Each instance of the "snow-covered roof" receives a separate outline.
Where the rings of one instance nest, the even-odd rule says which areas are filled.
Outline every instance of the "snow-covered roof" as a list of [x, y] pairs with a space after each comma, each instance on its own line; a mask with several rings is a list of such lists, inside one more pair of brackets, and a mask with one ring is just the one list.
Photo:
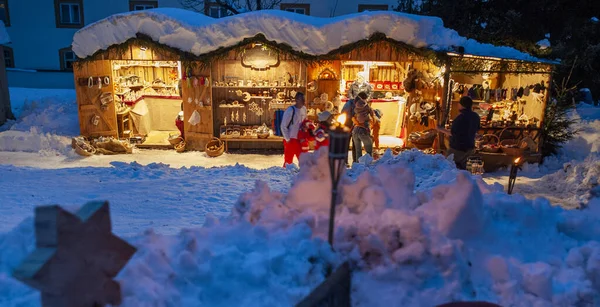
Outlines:
[[111, 46], [123, 43], [140, 33], [148, 36], [156, 42], [199, 56], [216, 50], [222, 47], [234, 46], [245, 38], [250, 38], [260, 34], [264, 35], [268, 40], [289, 45], [295, 50], [312, 55], [323, 55], [342, 46], [366, 39], [376, 33], [383, 33], [389, 38], [419, 48], [427, 48], [437, 51], [453, 51], [452, 46], [463, 46], [466, 54], [536, 62], [549, 62], [511, 48], [484, 44], [461, 36], [455, 31], [444, 27], [442, 20], [436, 17], [421, 16], [389, 11], [381, 12], [366, 12], [346, 15], [330, 18], [321, 18], [278, 10], [263, 10], [217, 19], [198, 13], [186, 10], [171, 8], [155, 9], [117, 14], [89, 25], [77, 32], [74, 36], [72, 47], [78, 57], [85, 58]]
[[0, 44], [6, 44], [11, 42], [11, 40], [6, 30], [6, 28], [3, 22], [0, 22]]

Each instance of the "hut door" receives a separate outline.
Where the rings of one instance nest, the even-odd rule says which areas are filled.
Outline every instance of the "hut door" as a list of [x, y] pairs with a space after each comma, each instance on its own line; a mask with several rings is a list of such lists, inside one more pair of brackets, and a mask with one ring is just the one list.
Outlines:
[[74, 69], [80, 128], [81, 135], [89, 137], [110, 136], [117, 137], [117, 127], [116, 112], [113, 87], [112, 72], [110, 61], [106, 60], [101, 60], [75, 65]]
[[210, 73], [210, 68], [191, 68], [189, 63], [184, 63], [182, 69], [186, 72], [191, 73], [191, 78], [182, 81], [182, 98], [184, 106], [184, 130], [187, 150], [195, 150], [204, 151], [206, 143], [212, 139], [213, 135], [213, 112], [212, 91]]

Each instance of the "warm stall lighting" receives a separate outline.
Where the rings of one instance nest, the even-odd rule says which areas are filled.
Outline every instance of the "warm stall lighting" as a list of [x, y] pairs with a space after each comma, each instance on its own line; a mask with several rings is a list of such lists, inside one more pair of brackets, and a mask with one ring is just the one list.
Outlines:
[[341, 114], [336, 118], [336, 122], [339, 124], [345, 124], [346, 120], [346, 115], [347, 114], [343, 113]]
[[518, 170], [522, 167], [520, 166], [521, 158], [522, 157], [518, 157], [514, 159], [513, 164], [511, 167], [509, 177], [508, 188], [507, 192], [509, 195], [512, 194], [516, 180]]
[[141, 46], [139, 47], [140, 51], [145, 52], [148, 48], [145, 46]]

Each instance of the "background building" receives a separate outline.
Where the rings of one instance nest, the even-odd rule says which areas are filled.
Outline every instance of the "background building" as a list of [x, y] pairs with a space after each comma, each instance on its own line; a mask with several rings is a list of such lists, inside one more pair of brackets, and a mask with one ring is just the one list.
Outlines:
[[[161, 7], [170, 7], [183, 8], [181, 0], [18, 0], [0, 0], [0, 19], [2, 19], [13, 42], [4, 46], [4, 55], [10, 87], [45, 88], [73, 88], [72, 64], [76, 58], [70, 47], [74, 33], [80, 28], [117, 13]], [[305, 0], [295, 1], [282, 1], [276, 8], [319, 17], [327, 17], [353, 13], [365, 10], [388, 10], [397, 4], [397, 0], [378, 0], [375, 5], [366, 0]], [[198, 1], [197, 9], [203, 7], [206, 14], [216, 18], [227, 16], [227, 10], [214, 3]]]

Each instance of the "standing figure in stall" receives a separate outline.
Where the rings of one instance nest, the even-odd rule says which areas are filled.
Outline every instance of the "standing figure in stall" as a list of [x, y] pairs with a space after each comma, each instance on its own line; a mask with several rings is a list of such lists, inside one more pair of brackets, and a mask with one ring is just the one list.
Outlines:
[[472, 111], [473, 100], [468, 96], [463, 96], [459, 102], [459, 110], [460, 114], [452, 121], [451, 132], [438, 126], [437, 130], [449, 136], [450, 136], [450, 143], [446, 156], [453, 154], [456, 166], [460, 169], [466, 169], [466, 164], [467, 160], [475, 151], [475, 139], [477, 132], [480, 128], [480, 118], [478, 114]]
[[356, 147], [356, 155], [354, 161], [358, 162], [362, 155], [362, 150], [363, 144], [367, 154], [373, 157], [373, 140], [370, 131], [370, 122], [374, 120], [375, 117], [374, 112], [369, 105], [366, 98], [366, 93], [362, 92], [355, 98], [354, 105], [355, 103], [353, 120], [354, 126], [352, 132], [352, 136], [353, 142]]
[[356, 98], [359, 93], [363, 92], [367, 95], [368, 99], [370, 99], [372, 95], [373, 89], [372, 85], [367, 82], [365, 72], [359, 72], [357, 75], [356, 79], [351, 85], [347, 93], [348, 99], [352, 99]]
[[329, 137], [328, 133], [333, 120], [333, 115], [329, 111], [325, 111], [318, 114], [319, 125], [315, 131], [315, 141], [316, 139], [315, 151], [319, 150], [322, 147], [329, 147]]
[[183, 105], [183, 101], [181, 104], [181, 110], [178, 114], [176, 118], [175, 123], [176, 126], [180, 132], [180, 135], [182, 139], [185, 139], [184, 134], [184, 120]]
[[305, 95], [301, 92], [297, 92], [295, 96], [295, 105], [288, 107], [285, 111], [283, 115], [280, 128], [283, 135], [284, 157], [284, 167], [289, 164], [292, 164], [294, 157], [299, 158], [302, 151], [302, 147], [298, 137], [301, 124], [307, 117], [307, 111], [305, 105]]

